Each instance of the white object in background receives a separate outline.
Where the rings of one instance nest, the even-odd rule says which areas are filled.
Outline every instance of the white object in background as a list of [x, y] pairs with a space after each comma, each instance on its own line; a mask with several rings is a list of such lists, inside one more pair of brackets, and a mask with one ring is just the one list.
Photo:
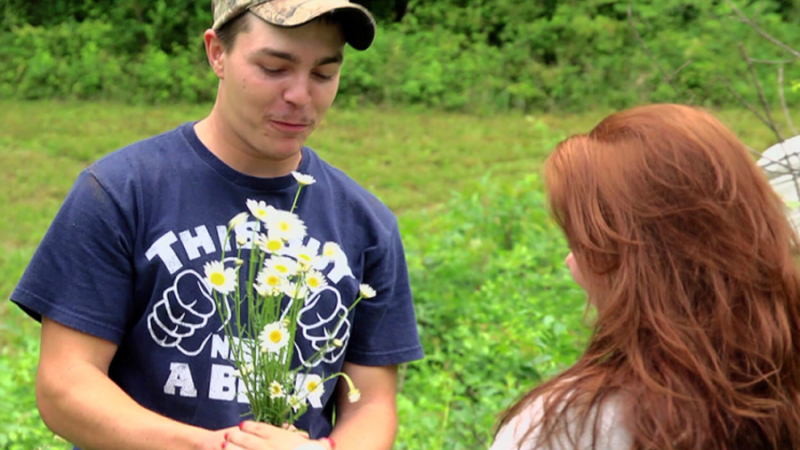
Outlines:
[[757, 163], [767, 174], [773, 188], [784, 200], [792, 205], [788, 207], [788, 215], [796, 231], [800, 234], [800, 206], [797, 206], [800, 201], [800, 135], [788, 139], [781, 143], [775, 144], [763, 152]]

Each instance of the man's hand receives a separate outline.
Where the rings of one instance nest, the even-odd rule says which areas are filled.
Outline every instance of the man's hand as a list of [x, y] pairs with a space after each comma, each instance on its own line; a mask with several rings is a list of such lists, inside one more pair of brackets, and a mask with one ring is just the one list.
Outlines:
[[308, 438], [308, 433], [300, 432], [293, 427], [279, 428], [271, 425], [250, 421], [241, 423], [240, 428], [232, 430], [224, 435], [225, 442], [220, 447], [227, 450], [331, 450], [327, 445], [323, 445], [322, 441], [313, 441]]

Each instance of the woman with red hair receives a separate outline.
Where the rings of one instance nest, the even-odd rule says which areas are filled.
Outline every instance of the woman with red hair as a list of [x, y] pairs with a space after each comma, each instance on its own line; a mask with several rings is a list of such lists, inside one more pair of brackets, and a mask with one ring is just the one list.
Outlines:
[[571, 251], [566, 261], [597, 313], [588, 347], [574, 366], [528, 393], [502, 415], [492, 450], [532, 449], [707, 450], [800, 449], [800, 273], [793, 257], [799, 243], [784, 213], [784, 206], [737, 136], [710, 115], [698, 109], [679, 105], [650, 105], [610, 115], [587, 135], [573, 136], [559, 144], [546, 163], [546, 182], [552, 215], [565, 234]]

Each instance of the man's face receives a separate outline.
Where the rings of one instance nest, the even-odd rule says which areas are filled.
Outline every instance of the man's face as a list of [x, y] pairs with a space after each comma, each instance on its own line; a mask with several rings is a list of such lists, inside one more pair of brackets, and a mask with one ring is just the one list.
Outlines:
[[282, 28], [274, 26], [248, 14], [250, 29], [239, 34], [233, 47], [222, 54], [220, 63], [215, 69], [220, 79], [220, 106], [227, 125], [245, 144], [245, 150], [259, 160], [281, 161], [297, 156], [304, 142], [320, 122], [336, 97], [345, 42], [339, 26], [318, 20], [296, 28]]

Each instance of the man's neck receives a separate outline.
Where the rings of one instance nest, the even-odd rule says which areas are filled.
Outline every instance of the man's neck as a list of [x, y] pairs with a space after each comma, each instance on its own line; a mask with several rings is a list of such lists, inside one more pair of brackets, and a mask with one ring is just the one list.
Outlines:
[[204, 119], [196, 123], [194, 127], [195, 132], [199, 139], [209, 150], [213, 154], [224, 163], [235, 170], [247, 175], [262, 178], [273, 178], [288, 175], [299, 167], [302, 157], [302, 153], [298, 153], [297, 157], [285, 160], [274, 160], [263, 157], [258, 157], [255, 150], [251, 148], [250, 144], [241, 139], [230, 127], [225, 124], [224, 120], [215, 109]]

